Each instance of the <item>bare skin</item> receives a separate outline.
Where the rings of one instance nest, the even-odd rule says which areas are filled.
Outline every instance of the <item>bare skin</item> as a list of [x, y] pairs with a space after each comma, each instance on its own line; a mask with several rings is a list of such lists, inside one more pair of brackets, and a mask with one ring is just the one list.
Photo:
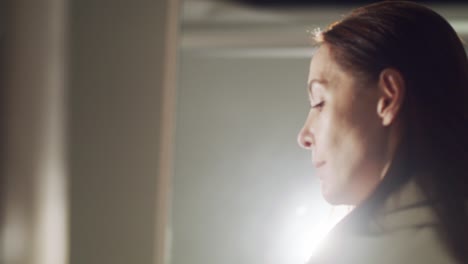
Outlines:
[[316, 52], [311, 62], [308, 81], [308, 91], [311, 107], [305, 123], [298, 136], [299, 144], [312, 152], [312, 161], [315, 168], [315, 174], [319, 177], [323, 196], [331, 204], [339, 204], [356, 205], [369, 196], [382, 179], [393, 157], [395, 149], [399, 141], [401, 129], [397, 117], [403, 101], [405, 87], [403, 78], [397, 70], [391, 69], [386, 69], [381, 73], [378, 82], [371, 84], [362, 82], [352, 74], [342, 69], [334, 60], [331, 48], [324, 43]]

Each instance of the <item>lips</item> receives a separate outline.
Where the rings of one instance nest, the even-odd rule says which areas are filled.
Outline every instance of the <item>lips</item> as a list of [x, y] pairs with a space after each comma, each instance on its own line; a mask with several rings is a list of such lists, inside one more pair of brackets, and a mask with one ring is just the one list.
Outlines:
[[326, 161], [314, 161], [312, 162], [314, 167], [315, 168], [317, 169], [323, 166], [324, 164], [325, 166]]

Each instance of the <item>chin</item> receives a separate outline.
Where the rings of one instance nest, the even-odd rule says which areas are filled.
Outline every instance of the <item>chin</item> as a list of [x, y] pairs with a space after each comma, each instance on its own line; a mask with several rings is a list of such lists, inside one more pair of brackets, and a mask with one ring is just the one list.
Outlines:
[[337, 197], [330, 195], [323, 194], [323, 197], [325, 201], [331, 205], [335, 206], [342, 205], [346, 204], [346, 203]]
[[335, 206], [342, 205], [349, 205], [351, 201], [346, 201], [348, 200], [344, 197], [343, 192], [341, 192], [335, 189], [331, 188], [325, 188], [327, 187], [322, 185], [322, 195], [325, 201], [331, 205]]

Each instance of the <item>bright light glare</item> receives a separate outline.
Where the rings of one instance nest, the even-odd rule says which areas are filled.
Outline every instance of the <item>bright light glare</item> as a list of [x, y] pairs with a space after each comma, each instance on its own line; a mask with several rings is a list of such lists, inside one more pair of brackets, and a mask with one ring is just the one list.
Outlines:
[[320, 244], [324, 239], [328, 233], [342, 218], [348, 214], [350, 210], [349, 206], [335, 206], [331, 207], [329, 217], [320, 223], [314, 230], [315, 231], [310, 238], [310, 241], [307, 259], [308, 260], [313, 256]]
[[328, 205], [320, 206], [321, 208], [308, 209], [310, 208], [306, 205], [303, 205], [296, 207], [295, 216], [291, 217], [288, 217], [288, 222], [286, 226], [286, 236], [283, 241], [282, 246], [282, 250], [285, 258], [283, 262], [294, 264], [304, 264], [311, 258], [327, 234], [336, 224], [340, 220], [349, 212], [349, 208], [345, 206], [338, 206], [332, 207]]
[[300, 206], [296, 209], [296, 213], [298, 216], [302, 216], [306, 214], [308, 210], [307, 206]]

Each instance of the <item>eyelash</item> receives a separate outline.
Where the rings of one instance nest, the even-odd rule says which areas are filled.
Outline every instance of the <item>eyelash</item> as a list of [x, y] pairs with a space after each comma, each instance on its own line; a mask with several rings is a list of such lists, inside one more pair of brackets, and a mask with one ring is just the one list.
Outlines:
[[324, 105], [324, 101], [321, 102], [310, 107], [313, 109], [317, 109], [320, 110], [322, 109]]

